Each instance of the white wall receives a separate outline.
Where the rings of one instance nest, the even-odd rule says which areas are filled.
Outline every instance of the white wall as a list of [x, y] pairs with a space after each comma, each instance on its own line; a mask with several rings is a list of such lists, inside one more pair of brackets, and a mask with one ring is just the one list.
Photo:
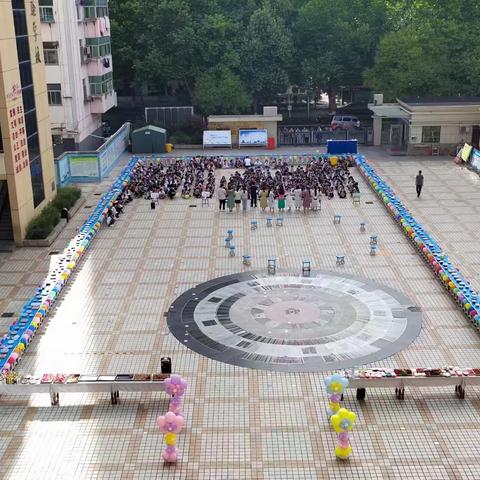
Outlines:
[[440, 143], [446, 143], [455, 144], [461, 142], [470, 142], [472, 138], [472, 126], [464, 126], [462, 134], [462, 127], [454, 125], [456, 126], [442, 126], [441, 131]]

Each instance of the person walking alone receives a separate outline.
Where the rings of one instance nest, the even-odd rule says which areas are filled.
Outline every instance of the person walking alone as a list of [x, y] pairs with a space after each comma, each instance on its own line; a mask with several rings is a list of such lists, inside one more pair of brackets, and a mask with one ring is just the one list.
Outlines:
[[416, 177], [416, 188], [417, 198], [419, 198], [421, 194], [422, 189], [424, 182], [424, 178], [422, 174], [422, 173], [421, 169], [418, 173], [418, 174]]

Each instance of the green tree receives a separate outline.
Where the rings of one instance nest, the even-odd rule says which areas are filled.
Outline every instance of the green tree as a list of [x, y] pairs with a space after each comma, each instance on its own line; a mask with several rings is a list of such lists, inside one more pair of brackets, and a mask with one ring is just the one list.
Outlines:
[[[478, 94], [478, 84], [480, 80], [480, 70], [472, 60], [476, 52], [480, 52], [480, 43], [474, 27], [466, 24], [461, 18], [449, 18], [452, 13], [439, 10], [437, 16], [428, 16], [425, 4], [421, 4], [422, 14], [417, 11], [413, 15], [412, 25], [386, 35], [381, 41], [376, 54], [374, 66], [365, 71], [365, 83], [384, 95], [388, 101], [403, 96], [453, 96]], [[462, 2], [453, 2], [452, 6]]]
[[386, 27], [386, 11], [384, 2], [379, 0], [310, 0], [300, 8], [296, 28], [297, 35], [296, 50], [300, 60], [304, 84], [311, 82], [313, 86], [327, 93], [329, 97], [330, 110], [334, 111], [336, 107], [336, 96], [341, 86], [349, 87], [361, 84], [364, 69], [372, 64], [376, 46]]
[[277, 16], [266, 6], [255, 11], [251, 17], [245, 33], [242, 51], [242, 73], [256, 104], [272, 101], [276, 98], [277, 93], [285, 91], [289, 83], [289, 72], [293, 56], [293, 42], [290, 32], [281, 18]]
[[375, 60], [375, 65], [365, 71], [365, 83], [377, 92], [383, 93], [386, 101], [393, 101], [396, 97], [410, 95], [427, 95], [435, 78], [433, 59], [425, 57], [424, 45], [422, 45], [422, 40], [415, 29], [410, 28], [388, 34], [381, 40]]
[[131, 89], [138, 80], [136, 69], [136, 60], [138, 57], [138, 45], [131, 39], [137, 37], [138, 31], [138, 26], [142, 16], [142, 10], [138, 0], [124, 0], [126, 1], [112, 0], [109, 7], [111, 20], [112, 38], [112, 55], [115, 65], [115, 75], [114, 77], [117, 88]]
[[193, 95], [194, 106], [198, 108], [203, 114], [219, 114], [227, 112], [233, 114], [245, 113], [251, 108], [252, 100], [239, 76], [226, 67], [218, 67], [202, 74], [197, 78]]

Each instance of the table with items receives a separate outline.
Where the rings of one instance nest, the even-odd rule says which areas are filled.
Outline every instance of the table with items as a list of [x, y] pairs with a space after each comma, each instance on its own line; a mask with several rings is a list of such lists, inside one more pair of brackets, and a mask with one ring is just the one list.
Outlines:
[[19, 375], [14, 372], [8, 372], [0, 376], [0, 395], [27, 395], [41, 393], [50, 393], [51, 405], [59, 405], [59, 393], [110, 393], [112, 405], [118, 403], [120, 391], [127, 392], [155, 392], [164, 391], [164, 381], [171, 376], [165, 373], [153, 374], [133, 374], [99, 375], [61, 374], [45, 374], [40, 376], [32, 375]]
[[462, 367], [447, 366], [440, 368], [406, 368], [402, 369], [380, 368], [361, 369], [346, 371], [342, 373], [349, 379], [348, 388], [353, 388], [357, 389], [356, 398], [360, 400], [365, 399], [366, 391], [367, 388], [395, 388], [395, 392], [397, 399], [404, 399], [405, 391], [405, 387], [437, 387], [454, 386], [457, 397], [462, 399], [465, 398], [465, 390], [467, 385], [476, 386], [480, 385], [480, 368], [470, 368]]

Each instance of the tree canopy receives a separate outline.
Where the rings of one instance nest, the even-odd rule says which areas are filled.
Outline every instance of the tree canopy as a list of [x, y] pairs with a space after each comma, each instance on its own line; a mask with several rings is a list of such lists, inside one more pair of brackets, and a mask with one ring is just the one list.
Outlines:
[[476, 0], [319, 0], [153, 0], [110, 0], [110, 14], [112, 22], [112, 46], [117, 88], [126, 90], [135, 87], [157, 94], [183, 92], [201, 113], [231, 113], [251, 111], [256, 106], [272, 102], [292, 84], [328, 93], [334, 110], [336, 94], [343, 88], [366, 85], [390, 99], [406, 95], [474, 95], [478, 89], [480, 70], [476, 57], [480, 49], [480, 38], [477, 32], [480, 21], [480, 3]]

